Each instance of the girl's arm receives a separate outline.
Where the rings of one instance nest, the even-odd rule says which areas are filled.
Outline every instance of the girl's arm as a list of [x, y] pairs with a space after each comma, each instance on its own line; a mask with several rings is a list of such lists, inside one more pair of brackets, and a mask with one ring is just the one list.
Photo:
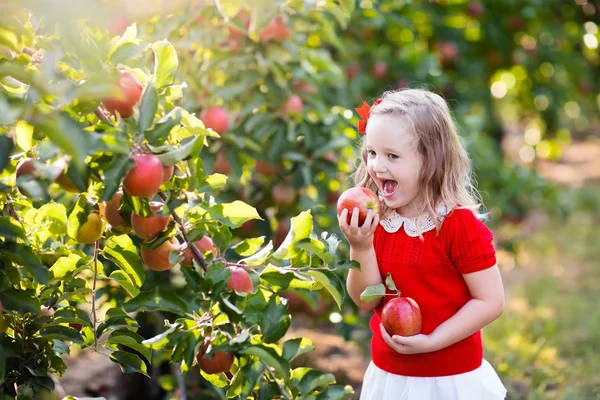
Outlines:
[[365, 302], [360, 299], [360, 294], [364, 291], [367, 286], [376, 285], [382, 283], [381, 276], [378, 267], [374, 248], [372, 244], [365, 248], [359, 248], [351, 247], [350, 252], [351, 259], [357, 261], [361, 266], [361, 271], [350, 269], [347, 279], [347, 289], [349, 294], [352, 299], [361, 310], [370, 311], [380, 304], [381, 299], [371, 302]]
[[436, 351], [451, 345], [475, 333], [499, 317], [504, 309], [504, 291], [499, 269], [496, 265], [484, 270], [463, 275], [472, 297], [456, 314], [440, 325], [429, 335], [422, 334], [406, 337], [396, 335], [392, 337], [381, 327], [384, 340], [395, 350], [400, 353], [407, 354], [422, 353]]
[[358, 227], [358, 207], [352, 210], [352, 214], [350, 224], [347, 223], [348, 209], [344, 209], [338, 217], [339, 226], [348, 241], [350, 245], [350, 255], [351, 259], [357, 261], [360, 265], [360, 271], [350, 269], [347, 279], [347, 289], [350, 296], [360, 309], [367, 311], [371, 311], [379, 304], [381, 300], [370, 302], [364, 302], [360, 299], [360, 295], [367, 286], [374, 285], [382, 283], [381, 277], [379, 271], [375, 251], [373, 245], [373, 239], [374, 233], [379, 222], [379, 214], [374, 215], [370, 209], [362, 226]]

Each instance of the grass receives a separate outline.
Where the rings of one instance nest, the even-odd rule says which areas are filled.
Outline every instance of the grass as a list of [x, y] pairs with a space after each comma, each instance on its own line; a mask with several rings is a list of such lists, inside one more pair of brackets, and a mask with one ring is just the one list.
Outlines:
[[524, 235], [522, 229], [503, 229], [500, 233], [510, 240], [518, 238], [518, 251], [516, 256], [500, 252], [499, 260], [506, 286], [507, 307], [503, 316], [484, 330], [486, 357], [498, 371], [509, 392], [509, 399], [518, 400], [566, 399], [575, 400], [600, 399], [600, 377], [596, 372], [600, 366], [600, 237], [598, 233], [599, 216], [589, 212], [580, 211], [573, 214], [565, 221], [550, 220], [535, 229], [533, 233]]

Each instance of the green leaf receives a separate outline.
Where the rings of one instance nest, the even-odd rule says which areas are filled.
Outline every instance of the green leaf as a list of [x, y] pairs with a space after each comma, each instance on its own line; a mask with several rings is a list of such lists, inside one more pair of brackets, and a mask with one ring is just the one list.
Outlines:
[[20, 223], [12, 218], [8, 217], [0, 217], [0, 237], [5, 237], [3, 238], [14, 240], [18, 238], [26, 240], [26, 235], [24, 230]]
[[144, 132], [146, 138], [151, 144], [156, 143], [162, 143], [168, 138], [169, 134], [173, 128], [181, 124], [182, 117], [182, 113], [180, 108], [175, 108], [168, 113], [164, 116], [155, 124], [153, 128], [148, 130]]
[[76, 254], [72, 253], [67, 256], [60, 257], [52, 266], [49, 271], [51, 272], [52, 276], [51, 282], [54, 283], [59, 281], [69, 274], [76, 271], [81, 268], [85, 266], [85, 260], [80, 256]]
[[314, 390], [321, 387], [321, 388], [326, 387], [331, 384], [335, 384], [336, 380], [334, 375], [329, 373], [326, 374], [319, 370], [315, 369], [310, 369], [302, 378], [300, 381], [300, 389], [302, 394], [306, 395], [310, 393]]
[[106, 343], [108, 345], [123, 345], [128, 347], [137, 351], [141, 354], [149, 361], [151, 361], [151, 350], [143, 344], [144, 338], [138, 334], [134, 332], [127, 330], [118, 330], [111, 333]]
[[386, 288], [385, 288], [384, 284], [379, 284], [366, 287], [364, 291], [361, 293], [360, 298], [362, 301], [369, 302], [375, 301], [380, 299], [385, 296], [386, 292]]
[[342, 305], [344, 290], [344, 286], [342, 282], [338, 276], [331, 271], [324, 269], [314, 270], [312, 269], [305, 272], [310, 275], [328, 291], [336, 302], [340, 310]]
[[142, 285], [145, 279], [145, 274], [142, 262], [131, 239], [127, 234], [122, 235], [115, 235], [106, 240], [105, 246], [103, 250], [103, 255], [114, 262], [125, 274], [131, 285], [129, 291], [131, 296], [137, 296]]
[[247, 347], [240, 351], [241, 354], [255, 356], [259, 358], [259, 359], [275, 369], [279, 376], [283, 377], [287, 380], [290, 376], [290, 366], [289, 361], [284, 358], [277, 353], [275, 349], [268, 347], [264, 345], [253, 345], [248, 347]]
[[0, 298], [4, 311], [15, 311], [22, 313], [30, 312], [36, 314], [40, 311], [40, 302], [38, 298], [34, 296], [33, 291], [21, 290], [11, 287], [0, 293]]
[[54, 325], [50, 326], [47, 326], [40, 329], [40, 333], [44, 338], [51, 339], [56, 339], [65, 341], [69, 341], [80, 344], [85, 344], [84, 340], [79, 331], [75, 329], [68, 327], [60, 325]]
[[10, 156], [14, 148], [14, 144], [12, 139], [5, 135], [0, 135], [0, 174], [10, 162]]
[[343, 260], [336, 265], [335, 269], [337, 270], [350, 269], [354, 269], [360, 271], [360, 263], [355, 260]]
[[302, 239], [309, 238], [313, 228], [312, 216], [310, 210], [301, 212], [298, 216], [291, 218], [291, 225], [290, 230], [283, 242], [273, 255], [275, 257], [282, 260], [291, 259], [297, 254], [297, 250], [294, 248], [294, 244]]
[[[5, 352], [3, 346], [0, 346], [0, 382], [4, 382], [5, 375], [6, 369], [6, 357]], [[0, 320], [0, 325], [1, 324], [4, 323]], [[3, 318], [0, 314], [0, 319]]]
[[155, 287], [150, 291], [142, 292], [138, 295], [125, 303], [124, 307], [127, 312], [142, 311], [165, 311], [177, 314], [185, 314], [187, 311], [186, 303], [174, 293], [164, 288]]
[[151, 348], [156, 350], [164, 348], [169, 342], [168, 337], [171, 333], [177, 330], [180, 325], [178, 324], [173, 324], [169, 329], [162, 333], [156, 336], [145, 340], [141, 343]]
[[245, 4], [245, 0], [216, 0], [216, 4], [219, 11], [226, 19], [232, 18], [232, 17], [236, 16]]
[[294, 338], [285, 342], [283, 346], [283, 357], [291, 362], [297, 357], [303, 354], [313, 351], [315, 347], [310, 339], [306, 338]]
[[157, 88], [161, 88], [174, 82], [173, 81], [174, 75], [178, 67], [178, 60], [177, 53], [173, 45], [166, 40], [153, 43], [152, 47], [155, 57], [155, 68], [154, 73], [156, 77], [156, 84]]
[[87, 154], [89, 141], [88, 133], [84, 131], [77, 121], [73, 120], [66, 112], [60, 112], [57, 117], [53, 117], [52, 122], [41, 127], [43, 131], [47, 134], [51, 141], [72, 157], [72, 161], [77, 168], [83, 170], [85, 166], [85, 158]]
[[272, 241], [268, 241], [270, 242], [262, 249], [251, 256], [240, 260], [239, 262], [254, 266], [262, 265], [267, 259], [271, 253], [272, 249], [273, 249], [273, 245]]
[[262, 317], [259, 323], [263, 337], [263, 341], [267, 343], [275, 343], [285, 335], [290, 326], [291, 320], [287, 307], [281, 304], [277, 304], [276, 297], [272, 295]]
[[156, 87], [154, 82], [150, 82], [146, 88], [144, 92], [140, 106], [140, 112], [138, 126], [140, 131], [144, 132], [150, 128], [153, 124], [156, 112], [158, 108], [158, 95]]
[[212, 218], [231, 228], [236, 228], [241, 226], [245, 222], [252, 219], [262, 219], [255, 208], [241, 201], [237, 200], [231, 203], [218, 204], [211, 207], [209, 211]]
[[324, 244], [318, 240], [313, 238], [307, 238], [299, 241], [295, 243], [294, 247], [298, 249], [302, 249], [310, 252], [322, 259], [325, 263], [329, 264], [332, 260], [332, 256], [326, 252], [326, 248]]
[[257, 252], [261, 245], [264, 243], [265, 237], [261, 236], [262, 237], [246, 239], [231, 247], [231, 249], [235, 251], [238, 255], [243, 256], [248, 256], [253, 254]]
[[118, 47], [110, 57], [110, 61], [115, 64], [123, 63], [132, 59], [139, 58], [147, 47], [147, 43], [141, 43], [129, 42], [125, 43]]
[[25, 267], [32, 276], [41, 284], [47, 284], [49, 279], [49, 273], [47, 268], [43, 265], [38, 257], [29, 246], [12, 242], [0, 243], [0, 253], [4, 253], [11, 260]]
[[392, 277], [391, 273], [388, 272], [388, 274], [385, 281], [386, 286], [392, 291], [398, 291]]
[[[34, 127], [23, 120], [20, 120], [17, 124], [15, 130], [16, 137], [17, 143], [22, 150], [26, 151], [30, 151], [33, 146], [33, 135]], [[0, 172], [2, 169], [0, 167]]]
[[86, 223], [88, 214], [90, 210], [89, 202], [87, 197], [84, 193], [78, 196], [77, 201], [73, 205], [69, 211], [68, 215], [67, 232], [70, 238], [77, 241], [77, 234], [79, 230], [80, 226]]
[[198, 154], [194, 150], [197, 145], [197, 137], [194, 137], [190, 140], [188, 140], [178, 148], [162, 154], [158, 154], [157, 156], [165, 166], [171, 166], [182, 160], [187, 158], [193, 154]]
[[124, 373], [141, 373], [149, 378], [146, 365], [139, 356], [127, 352], [121, 351], [115, 351], [110, 355], [110, 359], [119, 365], [121, 369]]
[[100, 201], [109, 201], [113, 198], [119, 187], [123, 179], [129, 170], [135, 166], [135, 161], [128, 155], [113, 155], [111, 162], [108, 167], [104, 172], [104, 190]]

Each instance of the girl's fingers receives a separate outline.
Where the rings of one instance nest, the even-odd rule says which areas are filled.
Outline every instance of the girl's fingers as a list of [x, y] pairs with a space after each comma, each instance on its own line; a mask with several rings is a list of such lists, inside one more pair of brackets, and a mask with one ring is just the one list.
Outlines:
[[353, 227], [357, 228], [358, 226], [358, 221], [359, 211], [358, 207], [354, 207], [351, 219], [351, 224], [350, 222], [351, 227]]
[[367, 228], [364, 230], [370, 230], [371, 225], [373, 217], [373, 211], [370, 209], [367, 210], [367, 215], [363, 224], [361, 227], [362, 228]]

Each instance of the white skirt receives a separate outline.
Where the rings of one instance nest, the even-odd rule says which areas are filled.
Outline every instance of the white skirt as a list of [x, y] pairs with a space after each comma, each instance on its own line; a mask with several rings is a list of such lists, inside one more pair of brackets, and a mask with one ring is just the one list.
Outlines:
[[478, 368], [469, 372], [455, 375], [438, 377], [414, 377], [391, 374], [379, 368], [371, 361], [366, 371], [360, 396], [360, 400], [498, 400], [505, 399], [507, 392], [492, 366], [484, 359], [482, 365]]

